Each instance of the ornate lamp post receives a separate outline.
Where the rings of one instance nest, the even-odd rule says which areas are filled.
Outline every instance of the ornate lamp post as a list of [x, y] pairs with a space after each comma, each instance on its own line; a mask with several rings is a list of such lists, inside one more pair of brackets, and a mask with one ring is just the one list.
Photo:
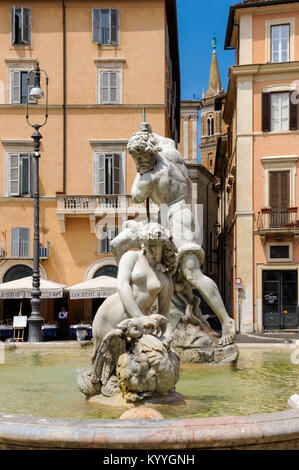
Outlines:
[[[40, 314], [40, 298], [41, 294], [40, 287], [40, 270], [39, 266], [40, 260], [40, 255], [39, 210], [39, 175], [40, 141], [42, 137], [39, 131], [40, 128], [46, 124], [48, 116], [48, 77], [45, 71], [39, 69], [39, 62], [37, 62], [34, 70], [30, 71], [27, 78], [26, 121], [35, 130], [32, 136], [34, 142], [33, 165], [33, 172], [34, 176], [33, 180], [34, 214], [34, 227], [33, 250], [33, 280], [32, 287], [31, 310], [31, 315], [28, 319], [29, 329], [28, 342], [38, 342], [42, 341], [42, 324], [44, 320]], [[46, 104], [44, 118], [43, 122], [40, 124], [32, 124], [29, 120], [29, 111], [28, 102], [30, 98], [38, 100], [44, 97], [44, 93], [40, 86], [40, 80], [41, 72], [45, 73], [46, 87]], [[29, 91], [29, 81], [34, 77], [34, 87]]]

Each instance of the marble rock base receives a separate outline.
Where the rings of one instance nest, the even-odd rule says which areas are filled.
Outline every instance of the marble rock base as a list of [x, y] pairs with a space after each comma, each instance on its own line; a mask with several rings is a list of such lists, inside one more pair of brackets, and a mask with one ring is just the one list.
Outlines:
[[216, 365], [235, 365], [238, 359], [239, 351], [235, 344], [232, 344], [224, 347], [208, 347], [204, 348], [190, 347], [186, 347], [172, 346], [175, 351], [179, 354], [182, 363], [196, 363]]
[[180, 322], [175, 331], [171, 347], [179, 354], [181, 363], [199, 363], [206, 364], [229, 365], [236, 364], [239, 353], [237, 346], [234, 343], [223, 347], [218, 345], [219, 338], [215, 337], [211, 332], [208, 333], [201, 330], [199, 326], [189, 325], [191, 324], [185, 325]]
[[150, 398], [147, 398], [139, 402], [133, 403], [129, 403], [123, 398], [121, 394], [116, 395], [111, 397], [107, 397], [100, 394], [92, 397], [88, 401], [92, 403], [96, 404], [107, 407], [106, 406], [118, 408], [124, 408], [128, 409], [140, 406], [146, 407], [145, 406], [153, 407], [156, 405], [167, 405], [171, 406], [186, 405], [187, 403], [185, 398], [183, 395], [176, 392], [161, 395], [157, 395]]
[[297, 409], [299, 409], [299, 395], [297, 394], [295, 394], [291, 396], [288, 401], [288, 405], [292, 408]]

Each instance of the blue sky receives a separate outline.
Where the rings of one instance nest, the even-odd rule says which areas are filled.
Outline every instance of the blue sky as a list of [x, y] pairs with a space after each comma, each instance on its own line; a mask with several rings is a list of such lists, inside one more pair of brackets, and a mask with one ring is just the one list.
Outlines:
[[226, 91], [228, 81], [228, 71], [230, 66], [234, 64], [234, 51], [224, 51], [224, 43], [229, 11], [229, 7], [238, 1], [224, 0], [212, 0], [210, 3], [202, 0], [177, 0], [179, 39], [181, 74], [181, 100], [192, 99], [201, 99], [202, 95], [202, 89], [207, 90], [212, 53], [212, 47], [211, 43], [214, 32], [216, 34], [217, 44], [217, 55], [222, 84]]

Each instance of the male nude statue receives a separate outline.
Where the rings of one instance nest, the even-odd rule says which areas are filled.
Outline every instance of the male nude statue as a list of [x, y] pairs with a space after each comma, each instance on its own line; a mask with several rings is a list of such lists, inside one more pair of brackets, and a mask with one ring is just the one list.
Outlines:
[[138, 203], [145, 201], [149, 196], [160, 208], [161, 223], [167, 226], [172, 233], [174, 241], [178, 249], [178, 258], [179, 268], [183, 276], [192, 286], [198, 290], [204, 299], [220, 320], [222, 328], [222, 335], [218, 343], [223, 346], [233, 342], [235, 337], [235, 321], [229, 317], [224, 305], [217, 286], [214, 281], [203, 274], [200, 268], [204, 258], [204, 252], [196, 240], [197, 225], [190, 208], [191, 198], [190, 181], [187, 168], [183, 158], [176, 148], [173, 140], [162, 137], [152, 132], [150, 124], [142, 122], [140, 131], [132, 135], [128, 143], [128, 150], [135, 162], [138, 173], [133, 184], [131, 194], [134, 201]]

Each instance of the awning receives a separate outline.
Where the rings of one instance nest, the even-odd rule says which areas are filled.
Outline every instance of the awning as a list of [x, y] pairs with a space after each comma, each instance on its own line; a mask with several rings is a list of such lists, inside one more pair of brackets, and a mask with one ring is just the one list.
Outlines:
[[109, 276], [101, 276], [66, 288], [65, 291], [69, 293], [71, 299], [99, 298], [106, 298], [113, 294], [117, 291], [117, 279]]
[[[0, 284], [0, 299], [14, 299], [31, 298], [32, 288], [32, 276], [28, 276], [30, 277], [26, 277], [12, 281]], [[63, 291], [66, 286], [49, 280], [40, 279], [41, 298], [47, 299], [48, 298], [59, 298], [63, 297]]]

